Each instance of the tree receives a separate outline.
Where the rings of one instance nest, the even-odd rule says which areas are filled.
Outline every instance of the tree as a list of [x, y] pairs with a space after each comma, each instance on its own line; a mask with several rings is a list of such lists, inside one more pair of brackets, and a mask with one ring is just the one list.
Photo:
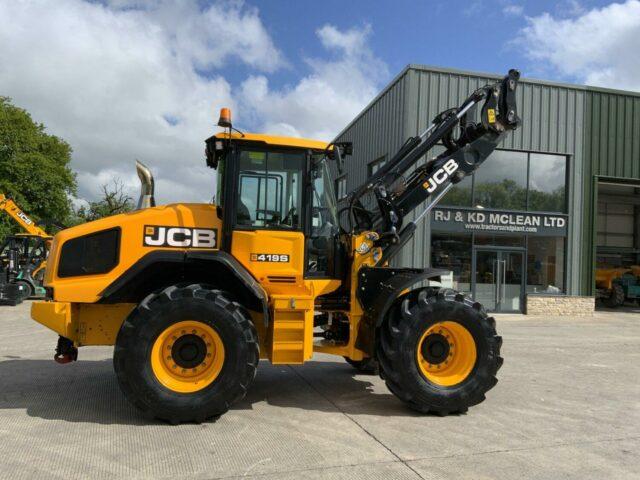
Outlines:
[[[26, 213], [37, 221], [50, 220], [62, 225], [67, 222], [72, 211], [70, 198], [76, 191], [76, 178], [70, 167], [72, 149], [68, 143], [56, 136], [46, 133], [44, 125], [34, 122], [28, 112], [11, 104], [8, 98], [0, 96], [0, 191], [15, 201]], [[0, 237], [21, 230], [7, 215], [0, 215]]]
[[[504, 179], [494, 182], [476, 183], [473, 204], [494, 208], [520, 210], [524, 210], [528, 195], [528, 211], [565, 212], [565, 187], [561, 186], [552, 191], [546, 192], [530, 188], [528, 192], [526, 188], [509, 179]], [[451, 188], [443, 200], [442, 204], [448, 206], [456, 206], [467, 207], [471, 206], [471, 186], [470, 182], [466, 185], [461, 183]]]
[[133, 199], [125, 193], [124, 184], [120, 179], [116, 178], [109, 184], [103, 184], [101, 187], [102, 195], [100, 200], [93, 202], [89, 202], [88, 207], [82, 206], [75, 211], [75, 218], [73, 223], [77, 224], [131, 211], [134, 207]]

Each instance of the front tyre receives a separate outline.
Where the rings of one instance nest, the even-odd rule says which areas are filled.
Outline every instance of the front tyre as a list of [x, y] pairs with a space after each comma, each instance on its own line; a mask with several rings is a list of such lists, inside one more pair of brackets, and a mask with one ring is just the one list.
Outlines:
[[18, 280], [14, 283], [19, 286], [20, 296], [20, 301], [23, 301], [29, 299], [34, 294], [32, 286], [26, 281], [22, 280]]
[[226, 412], [232, 404], [243, 398], [255, 375], [259, 357], [257, 334], [247, 310], [239, 304], [230, 300], [223, 292], [196, 284], [187, 286], [171, 286], [159, 293], [149, 295], [125, 320], [117, 337], [114, 355], [114, 366], [120, 386], [126, 397], [147, 415], [174, 423], [193, 421], [200, 422]]
[[484, 401], [486, 392], [497, 383], [496, 374], [503, 361], [500, 355], [502, 340], [496, 333], [494, 319], [487, 316], [479, 304], [472, 302], [468, 297], [449, 289], [426, 288], [413, 291], [397, 300], [391, 308], [380, 330], [377, 351], [381, 375], [391, 392], [412, 408], [423, 413], [432, 412], [441, 415], [466, 411], [469, 407]]
[[626, 295], [624, 290], [622, 286], [617, 283], [613, 283], [611, 289], [609, 293], [609, 297], [605, 298], [603, 303], [609, 308], [617, 308], [624, 305]]

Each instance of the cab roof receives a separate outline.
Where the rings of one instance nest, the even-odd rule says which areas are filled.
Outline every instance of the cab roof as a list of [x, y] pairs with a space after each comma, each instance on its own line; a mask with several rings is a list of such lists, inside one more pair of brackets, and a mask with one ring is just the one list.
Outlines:
[[314, 140], [292, 137], [278, 136], [262, 134], [248, 133], [244, 133], [244, 135], [234, 132], [230, 134], [227, 132], [219, 132], [214, 135], [215, 138], [226, 139], [232, 138], [231, 139], [250, 142], [263, 143], [270, 145], [318, 150], [325, 150], [329, 144], [325, 142]]

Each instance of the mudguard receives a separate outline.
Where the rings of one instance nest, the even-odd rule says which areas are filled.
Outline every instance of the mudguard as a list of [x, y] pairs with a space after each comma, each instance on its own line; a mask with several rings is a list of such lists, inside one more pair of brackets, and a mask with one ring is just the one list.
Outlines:
[[419, 269], [413, 268], [369, 267], [362, 267], [358, 274], [357, 297], [365, 313], [365, 321], [360, 322], [357, 343], [358, 348], [369, 353], [370, 356], [375, 357], [375, 346], [377, 339], [377, 332], [391, 306], [404, 290], [421, 281], [429, 279], [440, 280], [441, 275], [448, 274], [448, 270], [428, 268]]
[[363, 267], [358, 274], [358, 280], [357, 297], [367, 317], [376, 328], [380, 326], [388, 310], [401, 292], [416, 283], [427, 279], [439, 281], [442, 275], [449, 274], [449, 270], [428, 268], [419, 269], [411, 268], [369, 267]]
[[100, 303], [137, 303], [153, 291], [180, 282], [197, 282], [209, 285], [232, 293], [237, 300], [248, 309], [263, 313], [265, 325], [269, 323], [268, 296], [261, 286], [246, 269], [246, 268], [231, 255], [223, 251], [178, 251], [156, 250], [142, 257], [103, 291], [101, 295]]

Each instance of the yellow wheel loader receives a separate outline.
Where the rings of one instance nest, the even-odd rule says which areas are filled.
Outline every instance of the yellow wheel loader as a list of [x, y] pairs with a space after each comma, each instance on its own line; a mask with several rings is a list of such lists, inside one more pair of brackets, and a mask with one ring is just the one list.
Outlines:
[[[389, 263], [415, 232], [416, 226], [451, 187], [476, 170], [505, 136], [518, 127], [515, 93], [520, 74], [513, 69], [503, 79], [474, 91], [460, 106], [440, 113], [423, 134], [409, 138], [394, 158], [349, 195], [348, 204], [338, 213], [331, 172], [341, 168], [353, 145], [244, 133], [232, 127], [229, 109], [222, 109], [218, 125], [224, 129], [206, 140], [206, 163], [217, 172], [215, 204], [173, 204], [155, 207], [152, 176], [145, 166], [137, 164], [143, 189], [137, 210], [63, 230], [55, 236], [46, 271], [47, 300], [33, 303], [32, 318], [60, 334], [55, 357], [61, 364], [77, 359], [79, 346], [114, 345], [114, 368], [124, 395], [144, 413], [170, 422], [201, 421], [221, 415], [247, 393], [261, 358], [276, 364], [302, 364], [319, 352], [344, 357], [357, 368], [375, 366], [391, 391], [412, 409], [443, 415], [466, 410], [484, 400], [486, 392], [496, 385], [502, 339], [481, 305], [459, 292], [439, 287], [415, 287], [446, 273], [442, 270], [392, 267]], [[420, 165], [426, 153], [439, 142], [447, 151]], [[417, 208], [421, 212], [410, 221], [408, 215]]]

